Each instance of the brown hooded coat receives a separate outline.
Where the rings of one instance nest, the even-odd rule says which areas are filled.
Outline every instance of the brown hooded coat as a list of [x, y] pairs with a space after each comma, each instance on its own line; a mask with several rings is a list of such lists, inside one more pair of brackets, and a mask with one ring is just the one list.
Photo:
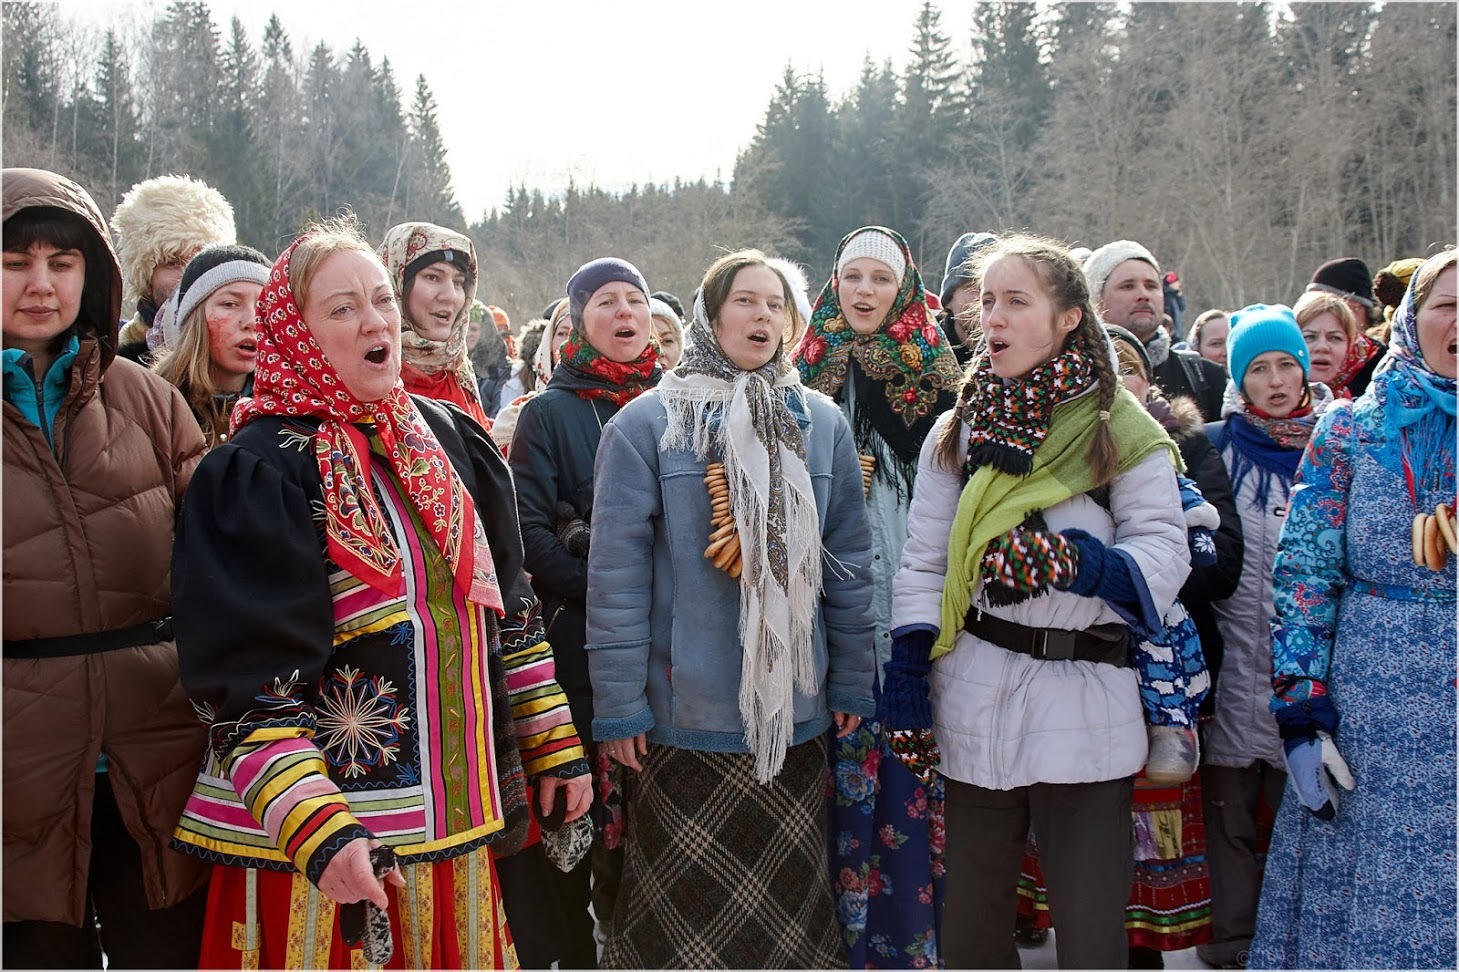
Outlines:
[[3, 920], [34, 919], [82, 925], [91, 850], [91, 819], [98, 753], [105, 753], [116, 800], [128, 830], [139, 845], [149, 907], [171, 906], [196, 891], [206, 880], [207, 864], [168, 849], [168, 840], [194, 782], [206, 735], [179, 681], [176, 649], [172, 641], [88, 654], [35, 658], [11, 657], [22, 642], [127, 628], [170, 615], [169, 569], [176, 507], [205, 447], [198, 425], [177, 389], [130, 361], [114, 359], [123, 282], [101, 213], [79, 185], [47, 171], [11, 168], [3, 171], [3, 220], [29, 207], [56, 207], [81, 216], [97, 235], [87, 252], [86, 280], [77, 327], [80, 339], [66, 400], [54, 422], [54, 453], [42, 432], [8, 401], [3, 404], [3, 761]]

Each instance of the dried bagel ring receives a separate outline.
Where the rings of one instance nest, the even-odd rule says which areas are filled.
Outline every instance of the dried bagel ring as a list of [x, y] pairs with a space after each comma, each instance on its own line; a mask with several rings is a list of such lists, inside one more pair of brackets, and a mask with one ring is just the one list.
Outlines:
[[1440, 537], [1437, 516], [1429, 516], [1425, 522], [1424, 543], [1425, 564], [1429, 569], [1437, 572], [1443, 569], [1447, 556], [1447, 552]]
[[1459, 538], [1456, 534], [1453, 518], [1453, 513], [1447, 505], [1441, 503], [1436, 507], [1435, 516], [1440, 534], [1445, 544], [1451, 552], [1459, 553]]

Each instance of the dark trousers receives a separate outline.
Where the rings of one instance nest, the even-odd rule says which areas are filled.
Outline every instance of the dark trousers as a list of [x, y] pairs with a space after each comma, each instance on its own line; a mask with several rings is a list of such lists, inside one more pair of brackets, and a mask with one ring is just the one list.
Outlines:
[[126, 829], [114, 797], [107, 773], [97, 774], [91, 829], [92, 848], [88, 880], [88, 908], [81, 927], [58, 922], [34, 920], [3, 923], [3, 962], [5, 968], [102, 968], [103, 949], [110, 969], [170, 968], [187, 969], [197, 968], [207, 896], [205, 888], [178, 904], [158, 910], [148, 910], [139, 846]]
[[1017, 910], [1017, 882], [1030, 824], [1036, 837], [1056, 935], [1057, 958], [1060, 968], [1125, 968], [1129, 956], [1123, 915], [1131, 890], [1133, 859], [1131, 814], [1133, 781], [1129, 779], [1083, 784], [1038, 784], [1007, 791], [992, 790], [946, 779], [946, 907], [942, 936], [944, 957], [949, 968], [1022, 968], [1013, 936]]
[[1259, 760], [1250, 767], [1236, 768], [1203, 765], [1200, 770], [1206, 832], [1207, 858], [1211, 884], [1212, 932], [1211, 942], [1198, 947], [1201, 959], [1220, 965], [1240, 963], [1243, 967], [1254, 933], [1264, 866], [1265, 840], [1257, 825], [1258, 808], [1263, 798], [1274, 813], [1279, 806], [1286, 780], [1285, 772]]

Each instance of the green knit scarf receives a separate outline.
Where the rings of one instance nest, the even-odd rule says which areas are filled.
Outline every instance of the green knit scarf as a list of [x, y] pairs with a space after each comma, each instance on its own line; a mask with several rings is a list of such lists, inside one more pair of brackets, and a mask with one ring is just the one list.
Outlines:
[[[961, 493], [949, 540], [949, 557], [942, 601], [941, 630], [930, 656], [934, 659], [950, 651], [963, 624], [980, 577], [980, 564], [989, 541], [1023, 523], [1031, 512], [1044, 510], [1097, 487], [1086, 453], [1100, 418], [1097, 387], [1055, 407], [1046, 437], [1035, 452], [1032, 471], [1021, 477], [997, 471], [992, 465], [983, 465], [974, 472]], [[1119, 451], [1118, 473], [1125, 473], [1161, 447], [1168, 450], [1175, 469], [1184, 470], [1176, 445], [1132, 394], [1121, 386], [1110, 411], [1111, 430]]]

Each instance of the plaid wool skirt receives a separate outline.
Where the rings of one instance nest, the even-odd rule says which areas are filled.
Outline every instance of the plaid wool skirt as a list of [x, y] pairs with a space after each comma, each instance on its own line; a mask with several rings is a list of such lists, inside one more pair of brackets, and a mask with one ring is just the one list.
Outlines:
[[628, 815], [624, 872], [610, 938], [601, 961], [604, 968], [845, 968], [847, 959], [833, 905], [828, 875], [826, 827], [826, 742], [821, 738], [788, 749], [783, 769], [768, 785], [756, 781], [752, 755], [703, 752], [652, 744], [635, 783]]

